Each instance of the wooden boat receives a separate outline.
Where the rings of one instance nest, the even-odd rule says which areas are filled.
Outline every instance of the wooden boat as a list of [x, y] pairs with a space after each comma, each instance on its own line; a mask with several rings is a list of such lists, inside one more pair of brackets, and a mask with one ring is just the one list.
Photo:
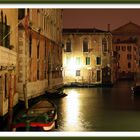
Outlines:
[[16, 119], [14, 121], [12, 128], [13, 131], [38, 131], [36, 130], [45, 131], [51, 130], [56, 127], [57, 127], [57, 113], [56, 106], [51, 102], [47, 100], [42, 100], [40, 101], [34, 105], [27, 111], [21, 112], [21, 113], [17, 115]]
[[133, 96], [134, 95], [139, 95], [140, 97], [140, 85], [136, 85], [132, 87], [131, 88]]
[[131, 87], [132, 93], [134, 95], [139, 95], [140, 97], [140, 69], [135, 73], [134, 78], [134, 86]]

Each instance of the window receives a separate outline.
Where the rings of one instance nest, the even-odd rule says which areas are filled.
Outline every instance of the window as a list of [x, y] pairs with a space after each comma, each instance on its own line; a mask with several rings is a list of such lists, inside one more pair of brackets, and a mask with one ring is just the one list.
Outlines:
[[24, 18], [25, 16], [25, 9], [18, 9], [18, 19], [20, 20]]
[[69, 65], [70, 63], [70, 56], [67, 56], [66, 59], [66, 64]]
[[32, 35], [30, 33], [29, 40], [29, 56], [31, 59], [32, 49]]
[[103, 52], [107, 52], [107, 40], [104, 38], [102, 41], [102, 50]]
[[128, 68], [131, 68], [131, 64], [132, 63], [128, 62]]
[[86, 57], [86, 65], [90, 65], [90, 57]]
[[97, 70], [97, 82], [100, 82], [101, 78], [100, 77], [100, 72], [101, 74], [100, 70]]
[[80, 76], [80, 70], [76, 70], [76, 76]]
[[116, 51], [119, 51], [120, 50], [120, 46], [116, 46]]
[[118, 60], [120, 60], [120, 54], [118, 54]]
[[127, 59], [129, 60], [133, 59], [132, 58], [131, 54], [127, 54]]
[[83, 41], [83, 52], [88, 52], [88, 40], [85, 38]]
[[126, 50], [126, 46], [122, 46], [122, 51], [125, 51]]
[[[0, 38], [1, 42], [0, 40], [0, 46], [3, 46], [7, 48], [13, 49], [14, 46], [12, 45], [10, 45], [10, 33], [9, 35], [10, 31], [10, 27], [11, 26], [7, 25], [7, 16], [5, 15], [3, 15], [3, 11], [1, 11], [0, 19], [1, 18], [2, 19], [0, 27], [0, 31], [1, 35], [0, 33]], [[5, 37], [5, 39], [2, 38]]]
[[127, 50], [131, 52], [131, 46], [127, 46]]
[[99, 65], [101, 64], [101, 57], [96, 57], [96, 64]]
[[134, 51], [138, 50], [136, 49], [138, 48], [134, 47]]
[[71, 40], [69, 38], [66, 43], [66, 52], [71, 52]]
[[[5, 38], [5, 47], [7, 47], [7, 48], [11, 46], [12, 47], [12, 45], [10, 45], [10, 35], [9, 35]], [[8, 25], [6, 25], [6, 27], [5, 31], [6, 35], [5, 36], [8, 34], [9, 34], [10, 31], [10, 26]], [[12, 49], [13, 48], [11, 48], [11, 49]]]
[[76, 64], [79, 65], [80, 65], [81, 61], [80, 57], [76, 57]]

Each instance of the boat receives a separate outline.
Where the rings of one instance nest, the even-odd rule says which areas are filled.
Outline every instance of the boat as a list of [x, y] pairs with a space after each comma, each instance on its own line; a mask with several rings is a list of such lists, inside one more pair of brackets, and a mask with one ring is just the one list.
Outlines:
[[132, 94], [135, 95], [140, 95], [140, 84], [136, 85], [132, 87], [131, 86]]
[[131, 88], [133, 96], [134, 95], [140, 95], [140, 69], [138, 70], [137, 71], [134, 75], [134, 84]]
[[49, 98], [61, 98], [67, 96], [66, 92], [65, 94], [61, 89], [61, 91], [57, 90], [50, 90], [46, 92], [46, 97]]
[[18, 114], [13, 123], [12, 128], [13, 131], [38, 131], [36, 130], [43, 131], [47, 131], [51, 130], [55, 128], [57, 128], [57, 112], [55, 104], [45, 99], [46, 100], [41, 100], [34, 105], [29, 109], [27, 111], [23, 111]]

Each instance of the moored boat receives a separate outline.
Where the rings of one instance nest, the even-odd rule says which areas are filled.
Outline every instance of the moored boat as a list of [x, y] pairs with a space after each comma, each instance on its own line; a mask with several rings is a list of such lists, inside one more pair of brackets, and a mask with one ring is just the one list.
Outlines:
[[131, 86], [132, 94], [135, 95], [140, 95], [140, 85], [136, 85], [132, 87]]
[[49, 98], [61, 98], [67, 96], [67, 94], [62, 91], [56, 90], [51, 90], [46, 92], [46, 96]]
[[36, 131], [38, 130], [43, 131], [47, 131], [51, 130], [56, 127], [57, 127], [57, 113], [56, 106], [51, 102], [47, 100], [42, 100], [40, 101], [34, 105], [29, 109], [26, 111], [20, 112], [16, 117], [13, 123], [12, 130], [15, 131]]

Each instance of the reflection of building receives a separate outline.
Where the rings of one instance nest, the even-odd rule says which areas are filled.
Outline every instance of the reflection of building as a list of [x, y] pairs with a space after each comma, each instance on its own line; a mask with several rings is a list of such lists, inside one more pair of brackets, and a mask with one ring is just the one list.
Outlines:
[[140, 26], [137, 25], [131, 22], [128, 23], [118, 28], [113, 31], [112, 30], [113, 38], [113, 50], [116, 52], [117, 62], [116, 61], [118, 68], [117, 66], [117, 71], [118, 79], [127, 78], [133, 78], [135, 73], [138, 71], [138, 67], [140, 60], [139, 54], [140, 38]]
[[18, 99], [18, 95], [16, 92], [16, 74], [17, 66], [16, 68], [17, 56], [17, 52], [18, 40], [17, 42], [18, 34], [18, 30], [17, 25], [18, 27], [17, 12], [18, 14], [17, 10], [13, 9], [0, 9], [0, 116], [1, 116], [5, 115], [8, 111], [9, 107], [11, 107], [17, 103]]
[[20, 99], [23, 100], [24, 98], [24, 94], [29, 99], [37, 96], [43, 94], [46, 90], [51, 88], [55, 88], [61, 85], [62, 83], [62, 73], [61, 75], [62, 67], [62, 47], [61, 43], [62, 21], [62, 10], [60, 9], [19, 9], [19, 20], [23, 20], [22, 24], [19, 27], [19, 45], [18, 52], [19, 50], [18, 63], [18, 88]]
[[104, 31], [97, 29], [93, 28], [95, 29], [63, 29], [63, 41], [64, 45], [63, 60], [63, 69], [64, 83], [78, 82], [85, 83], [100, 83], [98, 84], [105, 83], [111, 83], [113, 82], [113, 78], [112, 73], [113, 72], [112, 67], [112, 40], [112, 36], [110, 32]]

